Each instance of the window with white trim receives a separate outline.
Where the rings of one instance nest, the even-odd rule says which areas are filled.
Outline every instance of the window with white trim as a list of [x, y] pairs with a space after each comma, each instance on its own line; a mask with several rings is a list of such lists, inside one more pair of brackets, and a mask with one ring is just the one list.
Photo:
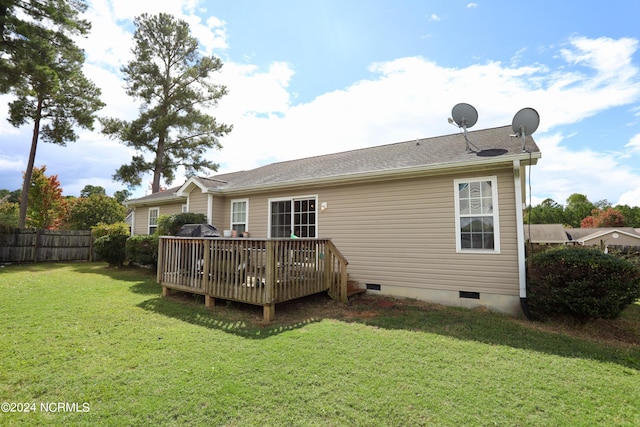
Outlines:
[[308, 196], [304, 197], [283, 199], [277, 199], [270, 200], [270, 238], [290, 237], [294, 233], [297, 237], [316, 238], [317, 222], [317, 196]]
[[497, 178], [493, 176], [480, 178], [454, 180], [455, 196], [456, 228], [456, 248], [458, 252], [489, 252], [496, 253], [500, 251], [498, 205]]
[[241, 233], [248, 230], [248, 202], [247, 198], [242, 200], [231, 200], [231, 229]]
[[150, 235], [154, 234], [154, 233], [157, 228], [157, 223], [159, 215], [159, 208], [155, 207], [156, 208], [149, 208], [148, 221], [148, 234]]
[[188, 213], [188, 206], [187, 204], [183, 204], [181, 208], [181, 212], [184, 213]]

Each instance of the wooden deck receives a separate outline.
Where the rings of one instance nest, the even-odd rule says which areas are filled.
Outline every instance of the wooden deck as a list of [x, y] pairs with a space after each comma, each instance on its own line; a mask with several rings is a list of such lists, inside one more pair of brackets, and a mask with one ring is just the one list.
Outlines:
[[327, 291], [332, 298], [347, 302], [347, 261], [330, 239], [269, 239], [160, 237], [157, 281], [162, 285], [164, 297], [173, 289], [204, 295], [207, 307], [214, 307], [216, 298], [243, 302], [263, 306], [264, 318], [268, 322], [275, 318], [275, 304], [317, 293]]

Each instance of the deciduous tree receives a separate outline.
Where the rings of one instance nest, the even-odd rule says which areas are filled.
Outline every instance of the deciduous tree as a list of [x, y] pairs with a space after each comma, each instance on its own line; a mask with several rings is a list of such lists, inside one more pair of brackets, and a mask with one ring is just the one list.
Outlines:
[[567, 204], [565, 210], [565, 217], [567, 224], [574, 228], [579, 228], [582, 220], [586, 217], [590, 215], [595, 206], [593, 203], [588, 200], [587, 196], [578, 193], [574, 193], [567, 198]]
[[115, 192], [114, 192], [113, 196], [118, 202], [122, 204], [123, 203], [128, 199], [130, 198], [132, 194], [129, 190], [125, 189], [123, 190], [119, 190]]
[[126, 214], [126, 210], [124, 206], [118, 202], [115, 198], [107, 196], [104, 194], [92, 194], [89, 196], [76, 199], [71, 205], [67, 219], [67, 224], [71, 229], [88, 230], [99, 223], [112, 224], [124, 221]]
[[553, 200], [554, 199], [547, 198], [538, 205], [530, 208], [530, 209], [525, 215], [525, 223], [540, 224], [565, 224], [565, 216], [564, 207]]
[[103, 186], [85, 185], [85, 187], [81, 190], [80, 195], [81, 198], [86, 198], [91, 196], [92, 195], [106, 195], [106, 191]]
[[27, 220], [26, 225], [30, 227], [50, 229], [59, 229], [66, 215], [67, 205], [62, 193], [62, 190], [57, 175], [46, 177], [46, 165], [40, 168], [34, 167], [32, 177], [29, 188], [29, 197], [31, 201], [27, 211]]
[[592, 211], [592, 215], [585, 217], [581, 222], [581, 228], [590, 228], [613, 227], [625, 227], [625, 219], [622, 213], [610, 207], [606, 209], [595, 209]]
[[211, 56], [200, 56], [197, 38], [192, 37], [188, 24], [168, 14], [152, 15], [144, 14], [135, 19], [136, 30], [134, 36], [133, 60], [121, 69], [125, 76], [127, 94], [141, 101], [140, 116], [132, 122], [108, 117], [101, 120], [105, 134], [120, 141], [137, 152], [130, 163], [119, 168], [113, 177], [132, 188], [141, 185], [143, 174], [153, 172], [152, 193], [160, 192], [161, 178], [169, 185], [175, 177], [177, 167], [184, 167], [186, 174], [191, 175], [202, 170], [216, 170], [218, 165], [204, 157], [206, 150], [222, 148], [218, 139], [231, 131], [232, 127], [218, 122], [204, 110], [215, 106], [219, 98], [227, 93], [226, 87], [212, 82], [212, 74], [222, 67], [221, 59]]

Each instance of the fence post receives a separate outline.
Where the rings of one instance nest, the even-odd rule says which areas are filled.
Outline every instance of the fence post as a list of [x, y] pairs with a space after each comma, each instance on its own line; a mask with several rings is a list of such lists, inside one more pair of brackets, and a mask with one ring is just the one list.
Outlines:
[[38, 255], [40, 247], [40, 242], [42, 230], [39, 227], [36, 231], [34, 246], [33, 260], [34, 264], [38, 262]]
[[89, 238], [89, 247], [88, 262], [93, 262], [93, 257], [94, 243], [94, 239], [92, 234], [90, 230], [88, 240]]

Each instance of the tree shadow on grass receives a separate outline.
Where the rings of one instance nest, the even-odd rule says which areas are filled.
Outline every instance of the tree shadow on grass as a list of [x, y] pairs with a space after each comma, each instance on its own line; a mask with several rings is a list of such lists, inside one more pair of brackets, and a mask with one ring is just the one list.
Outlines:
[[448, 307], [412, 300], [397, 299], [366, 295], [344, 304], [332, 300], [325, 294], [318, 294], [276, 305], [276, 321], [269, 323], [262, 322], [262, 307], [234, 302], [220, 302], [212, 309], [204, 308], [203, 297], [189, 294], [176, 293], [168, 298], [154, 298], [137, 305], [141, 308], [196, 325], [216, 329], [251, 339], [262, 339], [327, 319], [351, 323], [357, 323], [390, 330], [404, 330], [442, 335], [457, 339], [511, 347], [565, 357], [588, 359], [617, 364], [640, 371], [640, 304], [628, 308], [619, 320], [583, 325], [551, 324], [528, 321], [484, 310]]
[[161, 288], [156, 282], [156, 277], [155, 273], [148, 269], [134, 266], [112, 267], [105, 263], [99, 262], [85, 263], [77, 263], [73, 264], [74, 272], [84, 274], [98, 274], [107, 276], [115, 281], [124, 282], [133, 282], [130, 288], [134, 293], [149, 295], [159, 294]]

